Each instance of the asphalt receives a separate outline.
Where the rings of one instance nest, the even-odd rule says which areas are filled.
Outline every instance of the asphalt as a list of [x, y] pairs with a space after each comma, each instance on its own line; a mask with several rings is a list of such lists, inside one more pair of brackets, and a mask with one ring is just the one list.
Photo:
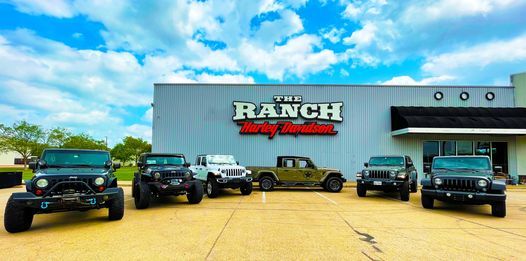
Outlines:
[[[264, 193], [256, 190], [249, 196], [241, 196], [239, 191], [227, 190], [215, 199], [204, 198], [199, 205], [189, 205], [184, 196], [167, 198], [154, 202], [150, 208], [145, 210], [135, 210], [129, 186], [124, 186], [126, 198], [125, 217], [120, 221], [107, 221], [107, 210], [36, 215], [31, 230], [13, 235], [0, 228], [0, 251], [3, 260], [22, 260], [40, 257], [48, 259], [94, 259], [137, 260], [141, 259], [232, 260], [246, 259], [257, 260], [282, 259], [315, 260], [389, 260], [412, 259], [436, 260], [487, 259], [516, 260], [526, 258], [526, 190], [510, 190], [508, 194], [508, 217], [497, 218], [490, 216], [490, 206], [461, 206], [438, 203], [436, 210], [424, 210], [420, 204], [420, 193], [412, 193], [410, 202], [400, 202], [395, 194], [371, 193], [365, 198], [357, 198], [355, 188], [347, 187], [340, 193], [330, 193], [317, 189], [281, 189]], [[12, 192], [24, 190], [20, 187], [0, 190], [0, 213], [3, 217], [5, 203]]]

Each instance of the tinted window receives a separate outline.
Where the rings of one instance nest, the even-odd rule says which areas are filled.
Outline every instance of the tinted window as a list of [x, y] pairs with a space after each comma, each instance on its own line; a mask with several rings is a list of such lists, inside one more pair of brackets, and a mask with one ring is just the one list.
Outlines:
[[47, 163], [49, 167], [73, 166], [78, 167], [84, 167], [82, 166], [91, 167], [103, 167], [106, 161], [110, 160], [109, 153], [101, 151], [68, 151], [66, 150], [62, 151], [59, 150], [55, 151], [45, 151], [43, 158]]
[[314, 167], [310, 164], [310, 162], [306, 160], [300, 160], [299, 162], [300, 168], [310, 168]]
[[490, 164], [488, 158], [482, 157], [453, 157], [449, 158], [435, 158], [433, 162], [433, 169], [469, 169], [486, 170], [490, 170]]
[[455, 156], [456, 154], [456, 142], [454, 141], [442, 141], [441, 144], [441, 156]]
[[371, 157], [369, 161], [369, 165], [373, 166], [375, 165], [386, 166], [384, 165], [391, 166], [403, 166], [404, 164], [404, 158], [402, 157]]
[[146, 164], [149, 165], [182, 165], [185, 163], [185, 159], [183, 157], [177, 156], [148, 156], [146, 159]]
[[284, 162], [283, 167], [287, 167], [291, 168], [294, 167], [294, 160], [292, 159], [288, 159], [284, 160]]
[[473, 142], [471, 141], [458, 141], [457, 144], [457, 155], [473, 155]]

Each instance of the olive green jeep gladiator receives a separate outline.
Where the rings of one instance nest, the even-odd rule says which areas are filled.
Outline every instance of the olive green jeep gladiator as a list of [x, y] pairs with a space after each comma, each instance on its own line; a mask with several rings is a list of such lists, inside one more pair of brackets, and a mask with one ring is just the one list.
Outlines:
[[261, 191], [270, 191], [276, 186], [292, 187], [297, 186], [303, 187], [320, 186], [330, 192], [338, 192], [342, 190], [343, 184], [346, 180], [343, 176], [340, 170], [327, 168], [317, 167], [310, 158], [306, 157], [290, 156], [278, 156], [276, 167], [245, 167], [253, 174], [253, 181], [258, 182]]

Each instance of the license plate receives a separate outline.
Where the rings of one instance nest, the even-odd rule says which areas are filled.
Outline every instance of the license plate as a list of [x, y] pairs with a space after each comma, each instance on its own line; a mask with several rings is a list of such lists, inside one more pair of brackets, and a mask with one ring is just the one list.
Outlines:
[[180, 183], [178, 179], [172, 179], [170, 183], [172, 185], [179, 185]]
[[382, 182], [380, 181], [373, 181], [373, 185], [377, 186], [381, 186], [382, 184]]

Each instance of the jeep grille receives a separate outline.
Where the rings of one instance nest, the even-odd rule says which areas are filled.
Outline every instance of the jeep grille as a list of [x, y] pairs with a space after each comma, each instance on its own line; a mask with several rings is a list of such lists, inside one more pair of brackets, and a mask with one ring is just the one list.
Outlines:
[[161, 179], [172, 178], [184, 178], [185, 174], [185, 172], [183, 171], [173, 171], [168, 172], [161, 172]]
[[[87, 193], [91, 192], [86, 186], [79, 182], [75, 183], [68, 183], [60, 184], [51, 191], [50, 191], [49, 195], [53, 196], [54, 195], [61, 195], [66, 191], [75, 191], [75, 193]], [[51, 179], [49, 180], [49, 184], [47, 188], [50, 189], [56, 184], [60, 182], [67, 181], [80, 181], [84, 182], [94, 190], [96, 191], [97, 187], [93, 184], [93, 178], [81, 178], [77, 179]]]
[[369, 176], [371, 177], [369, 178], [382, 179], [389, 179], [389, 171], [385, 170], [371, 170]]
[[476, 191], [476, 180], [472, 179], [460, 179], [450, 178], [441, 179], [443, 180], [442, 188], [445, 190], [460, 191], [468, 191], [473, 192], [471, 191]]
[[240, 177], [242, 176], [243, 170], [241, 169], [227, 169], [226, 172], [226, 176], [229, 177]]

